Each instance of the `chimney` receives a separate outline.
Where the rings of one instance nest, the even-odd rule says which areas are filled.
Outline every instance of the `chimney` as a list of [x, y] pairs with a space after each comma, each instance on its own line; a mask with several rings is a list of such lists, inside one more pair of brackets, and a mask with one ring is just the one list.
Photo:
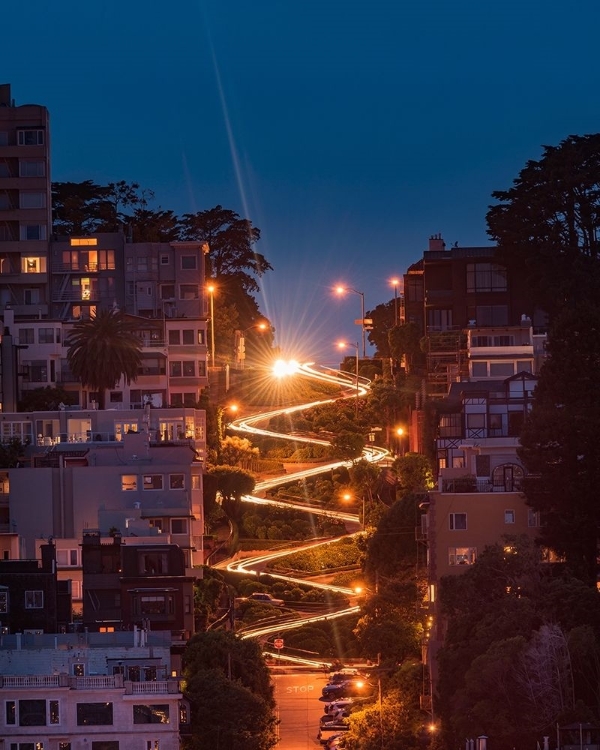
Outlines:
[[429, 251], [441, 251], [445, 250], [446, 246], [440, 233], [433, 235], [429, 238]]

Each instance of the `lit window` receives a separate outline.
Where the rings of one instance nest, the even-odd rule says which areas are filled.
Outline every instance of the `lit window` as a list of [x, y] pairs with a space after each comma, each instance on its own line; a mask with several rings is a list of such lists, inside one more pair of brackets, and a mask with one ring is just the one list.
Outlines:
[[476, 557], [476, 548], [466, 547], [460, 548], [449, 548], [449, 565], [453, 566], [456, 565], [467, 565], [474, 564]]
[[121, 489], [124, 491], [133, 491], [137, 490], [137, 475], [121, 475]]
[[70, 238], [70, 246], [97, 246], [97, 238]]

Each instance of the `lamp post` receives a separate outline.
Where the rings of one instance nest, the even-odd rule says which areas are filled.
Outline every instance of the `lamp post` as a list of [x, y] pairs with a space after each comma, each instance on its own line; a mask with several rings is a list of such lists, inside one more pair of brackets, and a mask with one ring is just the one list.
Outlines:
[[399, 281], [397, 278], [393, 278], [390, 282], [394, 288], [394, 325], [398, 327], [398, 289]]
[[396, 434], [398, 438], [399, 452], [401, 457], [405, 456], [404, 455], [404, 444], [403, 442], [404, 430], [401, 426], [396, 429]]
[[354, 343], [339, 342], [337, 348], [344, 349], [348, 346], [354, 346], [356, 351], [355, 366], [356, 391], [355, 410], [355, 417], [358, 418], [358, 402], [360, 389], [359, 386], [359, 343], [354, 344]]
[[216, 288], [213, 284], [209, 284], [207, 287], [210, 297], [210, 310], [211, 332], [211, 365], [214, 369], [215, 365], [215, 347], [214, 324], [214, 293]]
[[362, 355], [364, 359], [366, 356], [366, 344], [365, 321], [365, 307], [364, 292], [361, 292], [352, 288], [341, 286], [336, 287], [336, 291], [338, 295], [342, 295], [346, 292], [351, 292], [356, 294], [360, 296], [361, 300], [361, 318], [362, 340]]

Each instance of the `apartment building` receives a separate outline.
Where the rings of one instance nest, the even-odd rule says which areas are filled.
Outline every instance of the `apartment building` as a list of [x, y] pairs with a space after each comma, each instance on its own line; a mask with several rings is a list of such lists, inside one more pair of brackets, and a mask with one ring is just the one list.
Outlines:
[[430, 237], [428, 250], [423, 253], [423, 257], [409, 268], [404, 276], [404, 321], [416, 324], [427, 341], [426, 391], [429, 398], [444, 398], [452, 382], [468, 379], [470, 375], [467, 351], [467, 330], [472, 329], [489, 329], [520, 326], [525, 319], [537, 336], [545, 331], [545, 317], [542, 312], [533, 308], [524, 279], [498, 260], [496, 247], [447, 247], [440, 234]]
[[170, 656], [170, 634], [135, 629], [127, 632], [42, 635], [26, 634], [4, 635], [0, 643], [0, 701], [3, 707], [0, 717], [0, 750], [6, 750], [178, 750], [180, 746], [180, 734], [189, 729], [189, 706], [182, 693], [178, 666]]
[[50, 132], [48, 111], [45, 106], [29, 104], [17, 106], [12, 98], [10, 84], [1, 84], [0, 89], [0, 311], [8, 304], [18, 315], [36, 317], [49, 315], [48, 280], [48, 244], [51, 228]]
[[[155, 409], [148, 406], [142, 410], [86, 410], [66, 408], [55, 412], [1, 414], [0, 433], [3, 441], [14, 437], [29, 443], [18, 468], [3, 470], [6, 493], [0, 494], [0, 527], [5, 532], [0, 537], [0, 554], [10, 554], [17, 548], [28, 558], [36, 555], [36, 540], [52, 538], [80, 543], [85, 529], [99, 529], [107, 534], [112, 526], [124, 531], [135, 522], [141, 524], [148, 536], [157, 533], [170, 535], [170, 540], [184, 550], [186, 567], [190, 569], [203, 563], [203, 531], [202, 469], [205, 452], [205, 412], [193, 409]], [[20, 542], [14, 540], [13, 535], [18, 535]]]

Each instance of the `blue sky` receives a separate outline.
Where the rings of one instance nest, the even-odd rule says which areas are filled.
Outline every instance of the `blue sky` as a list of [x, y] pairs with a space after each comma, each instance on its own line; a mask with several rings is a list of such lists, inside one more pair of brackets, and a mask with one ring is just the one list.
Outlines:
[[394, 297], [388, 281], [420, 257], [430, 235], [441, 233], [448, 245], [487, 245], [485, 216], [493, 190], [508, 188], [527, 160], [540, 158], [542, 144], [555, 145], [568, 135], [598, 132], [600, 63], [597, 40], [600, 4], [595, 0], [566, 3], [555, 0], [506, 0], [503, 4], [471, 0], [408, 2], [401, 0], [177, 0], [171, 4], [154, 0], [27, 1], [3, 8], [0, 53], [0, 82], [10, 83], [16, 104], [39, 103], [51, 110], [53, 180], [135, 181], [156, 193], [155, 205], [181, 214], [223, 205], [250, 219], [263, 233], [257, 248], [275, 269], [263, 278], [260, 305], [276, 327], [276, 341], [289, 356], [331, 363], [337, 362], [336, 339], [359, 340], [360, 296], [339, 300], [331, 290], [340, 281], [364, 293], [367, 310]]

